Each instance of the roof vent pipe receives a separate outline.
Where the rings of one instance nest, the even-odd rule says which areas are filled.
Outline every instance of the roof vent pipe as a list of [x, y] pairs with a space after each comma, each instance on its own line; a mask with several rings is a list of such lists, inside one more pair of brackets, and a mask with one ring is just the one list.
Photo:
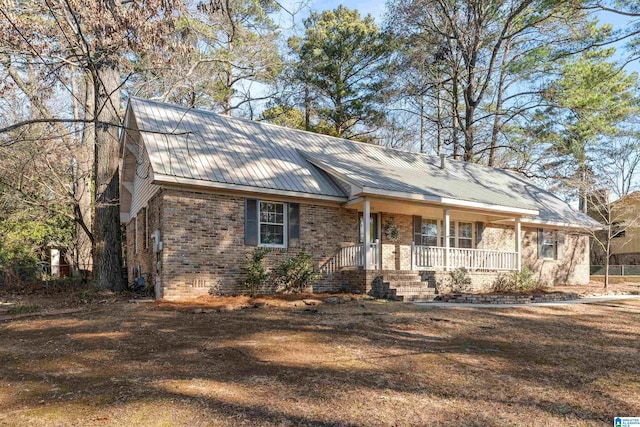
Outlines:
[[444, 170], [446, 166], [446, 155], [444, 154], [440, 154], [440, 168]]

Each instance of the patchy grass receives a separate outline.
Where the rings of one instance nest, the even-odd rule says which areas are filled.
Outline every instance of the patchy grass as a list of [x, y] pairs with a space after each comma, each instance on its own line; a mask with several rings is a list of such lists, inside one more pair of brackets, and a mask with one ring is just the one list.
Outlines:
[[0, 323], [0, 425], [107, 425], [145, 426], [149, 425], [380, 426], [468, 425], [472, 426], [547, 425], [610, 426], [615, 415], [640, 415], [640, 300], [631, 300], [581, 305], [508, 309], [434, 308], [401, 303], [359, 300], [334, 305], [302, 306], [295, 297], [267, 297], [263, 308], [193, 313], [194, 307], [243, 306], [253, 302], [242, 298], [205, 299], [183, 303], [130, 304], [121, 299], [85, 304], [82, 312], [9, 320]]
[[30, 313], [37, 311], [39, 309], [37, 306], [31, 305], [27, 305], [19, 304], [17, 305], [11, 306], [6, 312], [7, 314], [12, 315]]

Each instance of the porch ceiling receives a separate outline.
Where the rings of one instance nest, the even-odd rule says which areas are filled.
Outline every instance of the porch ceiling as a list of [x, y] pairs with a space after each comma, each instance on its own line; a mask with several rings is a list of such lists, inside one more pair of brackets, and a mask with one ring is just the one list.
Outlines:
[[[452, 220], [462, 220], [488, 222], [507, 221], [512, 221], [521, 215], [514, 215], [500, 214], [479, 209], [452, 207], [440, 205], [406, 201], [400, 201], [382, 198], [368, 197], [372, 213], [382, 212], [387, 213], [409, 215], [418, 215], [427, 218], [441, 219], [444, 214], [444, 209], [449, 208]], [[352, 200], [345, 205], [349, 208], [364, 211], [364, 198], [358, 198]]]

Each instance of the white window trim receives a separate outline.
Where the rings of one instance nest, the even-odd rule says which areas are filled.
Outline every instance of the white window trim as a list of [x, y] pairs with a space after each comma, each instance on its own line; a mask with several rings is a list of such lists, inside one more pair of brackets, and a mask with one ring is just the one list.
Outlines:
[[[455, 221], [456, 227], [455, 247], [461, 249], [475, 249], [475, 222], [471, 221]], [[471, 230], [472, 232], [470, 238], [465, 238], [461, 237], [460, 228], [461, 223], [471, 224]], [[460, 240], [469, 241], [471, 242], [471, 246], [469, 248], [465, 247], [465, 248], [460, 247]]]
[[549, 257], [544, 257], [540, 256], [539, 259], [544, 260], [557, 260], [558, 252], [558, 239], [557, 230], [554, 230], [542, 228], [543, 237], [542, 238], [541, 248], [541, 252], [543, 252], [542, 247], [547, 246], [551, 246], [549, 245], [544, 245], [544, 232], [548, 232], [552, 233], [553, 249], [553, 256]]
[[[476, 249], [476, 221], [450, 221], [450, 229], [454, 234], [454, 236], [448, 236], [448, 238], [454, 238], [454, 244], [449, 246], [452, 248], [467, 249]], [[469, 240], [469, 238], [460, 238], [460, 233], [459, 224], [462, 223], [466, 223], [471, 224], [472, 231], [471, 242], [471, 248], [461, 248], [459, 245], [459, 240]], [[437, 221], [437, 239], [438, 247], [444, 247], [444, 221], [439, 219], [424, 217], [423, 222], [426, 220]]]
[[438, 219], [427, 218], [423, 218], [422, 220], [420, 238], [421, 238], [421, 242], [419, 243], [422, 243], [422, 239], [426, 237], [434, 237], [427, 234], [422, 233], [422, 225], [424, 225], [425, 221], [435, 221], [436, 229], [436, 246], [434, 247], [438, 247], [441, 242], [441, 221], [437, 220]]
[[[288, 238], [288, 204], [284, 202], [280, 202], [265, 200], [258, 200], [257, 214], [258, 216], [258, 246], [262, 247], [275, 248], [287, 248]], [[263, 203], [279, 204], [283, 206], [283, 224], [276, 223], [262, 222], [260, 218], [261, 208]], [[261, 243], [261, 224], [283, 226], [283, 244], [265, 243]]]

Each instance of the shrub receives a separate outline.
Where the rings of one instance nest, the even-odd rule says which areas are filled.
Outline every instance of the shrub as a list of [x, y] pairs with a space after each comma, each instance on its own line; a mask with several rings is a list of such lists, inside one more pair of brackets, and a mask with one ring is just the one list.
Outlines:
[[452, 292], [457, 293], [461, 293], [469, 290], [471, 283], [471, 279], [466, 268], [461, 267], [453, 270], [449, 273], [450, 277], [450, 283]]
[[515, 292], [526, 291], [545, 288], [536, 279], [532, 271], [524, 266], [520, 272], [513, 272], [509, 274], [502, 274], [497, 277], [492, 286], [492, 290], [495, 292]]
[[300, 292], [309, 286], [320, 277], [320, 273], [315, 272], [311, 256], [303, 248], [297, 256], [289, 258], [281, 263], [275, 270], [275, 279], [278, 284], [283, 287], [285, 291], [296, 292]]
[[495, 292], [512, 292], [515, 288], [514, 283], [515, 283], [512, 279], [512, 274], [499, 274], [496, 278], [492, 285], [491, 290]]
[[519, 272], [514, 272], [515, 279], [516, 285], [517, 290], [530, 290], [535, 289], [540, 287], [539, 284], [530, 269], [525, 267]]
[[246, 266], [247, 272], [247, 277], [244, 284], [248, 289], [251, 297], [255, 296], [260, 285], [267, 279], [268, 275], [265, 267], [263, 261], [267, 253], [266, 248], [255, 248], [251, 253], [247, 255], [247, 262]]

